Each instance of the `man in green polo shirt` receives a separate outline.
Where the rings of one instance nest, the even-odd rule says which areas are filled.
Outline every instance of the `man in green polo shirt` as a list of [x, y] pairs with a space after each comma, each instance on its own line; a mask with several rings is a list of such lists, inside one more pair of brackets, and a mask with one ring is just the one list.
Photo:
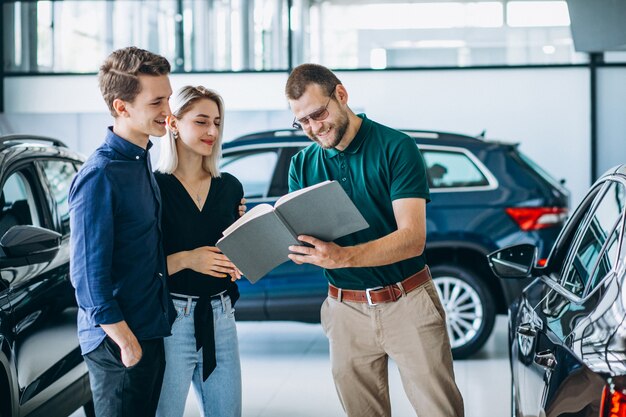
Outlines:
[[[322, 267], [329, 282], [329, 294], [321, 309], [322, 326], [329, 339], [333, 377], [344, 410], [350, 417], [391, 416], [388, 386], [388, 356], [397, 363], [406, 394], [419, 417], [459, 417], [464, 415], [462, 398], [454, 380], [451, 351], [445, 323], [445, 314], [423, 256], [426, 232], [425, 208], [429, 195], [424, 161], [413, 139], [405, 134], [372, 121], [363, 114], [355, 115], [347, 105], [348, 93], [334, 73], [320, 65], [304, 64], [295, 68], [289, 76], [285, 90], [294, 118], [294, 127], [301, 128], [314, 143], [293, 157], [289, 174], [289, 189], [293, 191], [327, 180], [338, 181], [369, 223], [369, 228], [328, 243], [309, 236], [299, 236], [300, 240], [312, 246], [292, 246], [290, 258], [297, 263], [309, 263]], [[332, 207], [328, 207], [328, 215], [333, 216]]]

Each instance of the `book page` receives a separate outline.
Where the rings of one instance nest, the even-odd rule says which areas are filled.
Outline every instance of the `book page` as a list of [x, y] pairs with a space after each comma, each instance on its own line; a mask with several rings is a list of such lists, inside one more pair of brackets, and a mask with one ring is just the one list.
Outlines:
[[254, 207], [248, 211], [230, 226], [223, 231], [223, 236], [226, 236], [239, 227], [244, 224], [254, 219], [274, 210], [272, 206], [268, 204], [259, 204]]
[[302, 235], [309, 235], [325, 241], [332, 241], [340, 237], [365, 229], [369, 226], [359, 211], [341, 186], [337, 181], [331, 181], [318, 184], [300, 191], [306, 191], [285, 200], [279, 205], [275, 205], [275, 212], [289, 228], [295, 236]]
[[275, 206], [279, 206], [279, 205], [292, 199], [300, 195], [318, 188], [323, 186], [333, 181], [329, 180], [327, 180], [320, 183], [294, 191], [283, 196], [276, 201]]

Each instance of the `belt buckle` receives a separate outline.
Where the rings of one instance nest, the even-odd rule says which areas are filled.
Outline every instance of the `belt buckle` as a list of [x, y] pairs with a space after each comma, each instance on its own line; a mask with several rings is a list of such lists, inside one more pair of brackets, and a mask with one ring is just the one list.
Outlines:
[[365, 290], [367, 302], [369, 306], [374, 306], [378, 305], [378, 303], [374, 303], [372, 302], [370, 292], [376, 290], [382, 289], [385, 287], [381, 286], [376, 286], [378, 287], [368, 288]]

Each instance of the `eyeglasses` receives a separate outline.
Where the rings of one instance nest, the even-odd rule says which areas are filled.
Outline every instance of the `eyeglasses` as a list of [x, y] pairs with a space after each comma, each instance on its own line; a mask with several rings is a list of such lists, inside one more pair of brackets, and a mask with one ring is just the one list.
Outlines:
[[324, 107], [313, 112], [308, 115], [303, 117], [299, 119], [294, 118], [292, 125], [293, 129], [303, 129], [304, 126], [309, 126], [311, 119], [315, 121], [321, 121], [326, 119], [329, 114], [328, 107], [333, 97], [336, 86], [332, 90], [329, 97], [328, 101]]

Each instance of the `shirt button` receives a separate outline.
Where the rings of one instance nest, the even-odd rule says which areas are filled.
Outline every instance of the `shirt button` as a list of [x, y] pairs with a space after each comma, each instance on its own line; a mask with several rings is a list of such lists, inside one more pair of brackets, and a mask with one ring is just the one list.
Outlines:
[[344, 154], [342, 153], [338, 154], [341, 156], [339, 157], [344, 157]]
[[342, 169], [345, 168], [345, 164], [342, 164], [341, 167]]
[[348, 179], [344, 177], [345, 178], [342, 178], [343, 183], [344, 182]]
[[160, 277], [163, 277], [163, 274], [162, 273], [158, 273], [159, 278]]
[[140, 159], [140, 156], [136, 156], [136, 160]]

